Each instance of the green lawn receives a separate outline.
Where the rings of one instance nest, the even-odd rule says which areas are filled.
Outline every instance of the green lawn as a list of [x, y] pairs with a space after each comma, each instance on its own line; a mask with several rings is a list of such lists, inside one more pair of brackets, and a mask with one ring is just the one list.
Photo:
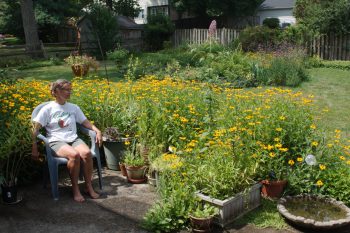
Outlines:
[[[71, 69], [68, 65], [64, 64], [65, 65], [47, 66], [34, 68], [17, 70], [18, 69], [8, 69], [7, 72], [8, 76], [16, 78], [19, 78], [27, 80], [38, 79], [51, 81], [49, 80], [65, 79], [70, 80], [74, 77]], [[118, 67], [112, 62], [100, 62], [100, 68], [96, 71], [90, 68], [89, 77], [97, 76], [102, 77], [106, 77], [105, 64], [107, 69], [107, 74], [111, 81], [119, 81], [122, 77], [118, 71]]]
[[[311, 94], [314, 95], [315, 103], [320, 109], [320, 115], [323, 115], [319, 124], [329, 131], [334, 131], [334, 129], [338, 129], [342, 130], [344, 136], [349, 137], [350, 135], [350, 71], [328, 68], [316, 68], [310, 70], [311, 80], [302, 84], [301, 86], [295, 89], [307, 94]], [[330, 110], [326, 113], [321, 110], [326, 108]]]

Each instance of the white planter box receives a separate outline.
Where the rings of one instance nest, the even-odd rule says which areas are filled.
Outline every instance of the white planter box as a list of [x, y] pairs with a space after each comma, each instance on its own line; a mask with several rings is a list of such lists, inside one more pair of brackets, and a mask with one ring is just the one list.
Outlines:
[[216, 199], [199, 193], [195, 194], [199, 197], [204, 201], [209, 203], [215, 206], [219, 209], [219, 214], [214, 218], [214, 222], [222, 227], [223, 227], [234, 221], [234, 220], [248, 212], [260, 206], [261, 202], [261, 184], [257, 183], [250, 188], [247, 192], [242, 192], [237, 194], [233, 197], [223, 200]]

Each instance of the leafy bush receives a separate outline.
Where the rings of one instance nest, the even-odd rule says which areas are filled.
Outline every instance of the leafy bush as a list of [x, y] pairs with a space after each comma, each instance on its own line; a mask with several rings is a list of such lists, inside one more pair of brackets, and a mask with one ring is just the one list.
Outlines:
[[294, 87], [299, 85], [310, 78], [306, 69], [308, 60], [304, 51], [297, 48], [288, 47], [283, 50], [275, 53], [271, 60], [267, 66], [260, 69], [259, 66], [256, 73], [258, 81], [262, 84], [266, 85], [285, 86], [290, 86]]
[[108, 60], [110, 60], [114, 61], [118, 63], [126, 60], [129, 54], [129, 51], [123, 48], [120, 47], [116, 49], [114, 51], [108, 52], [107, 51], [107, 56]]
[[169, 38], [175, 29], [173, 24], [169, 17], [165, 15], [161, 14], [156, 14], [158, 15], [149, 15], [147, 19], [147, 23], [145, 26], [145, 40], [150, 50], [157, 50], [162, 49], [163, 45], [163, 42], [169, 40]]
[[263, 25], [266, 26], [271, 29], [275, 29], [280, 27], [280, 20], [277, 18], [265, 18], [263, 21]]
[[243, 50], [248, 51], [257, 51], [257, 50], [266, 48], [270, 47], [274, 47], [279, 44], [279, 38], [280, 30], [272, 29], [265, 26], [257, 26], [253, 27], [248, 27], [241, 31], [239, 35], [239, 41], [241, 42]]
[[106, 54], [106, 52], [111, 51], [115, 47], [118, 40], [116, 36], [118, 33], [118, 27], [116, 17], [116, 15], [110, 10], [107, 7], [100, 4], [94, 4], [90, 6], [90, 11], [87, 18], [89, 19], [92, 25], [91, 31], [96, 33], [99, 38], [103, 53]]

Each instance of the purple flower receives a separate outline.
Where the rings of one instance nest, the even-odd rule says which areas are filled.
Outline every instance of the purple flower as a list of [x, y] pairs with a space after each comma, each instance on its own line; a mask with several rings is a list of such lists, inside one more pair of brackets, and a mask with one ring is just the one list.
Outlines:
[[211, 25], [210, 23], [208, 35], [210, 37], [214, 37], [216, 33], [217, 27], [217, 25], [216, 20], [212, 20]]

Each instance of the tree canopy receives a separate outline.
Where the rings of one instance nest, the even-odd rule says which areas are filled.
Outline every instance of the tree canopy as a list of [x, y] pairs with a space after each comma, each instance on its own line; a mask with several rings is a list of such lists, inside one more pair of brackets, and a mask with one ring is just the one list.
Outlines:
[[258, 7], [264, 0], [244, 0], [246, 1], [238, 0], [219, 0], [221, 1], [213, 0], [173, 0], [172, 3], [176, 10], [180, 13], [187, 11], [196, 15], [201, 16], [236, 16], [251, 15], [255, 12]]
[[350, 0], [297, 0], [296, 5], [294, 10], [294, 14], [298, 21], [298, 23], [305, 25], [308, 29], [318, 33], [326, 33], [330, 32], [341, 33], [350, 33]]

